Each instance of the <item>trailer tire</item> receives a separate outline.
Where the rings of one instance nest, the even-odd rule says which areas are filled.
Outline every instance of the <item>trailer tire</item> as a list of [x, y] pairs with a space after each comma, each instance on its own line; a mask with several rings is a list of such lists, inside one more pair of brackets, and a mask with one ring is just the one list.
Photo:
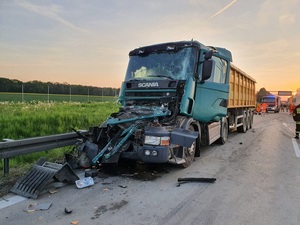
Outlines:
[[250, 125], [251, 121], [249, 120], [251, 120], [250, 111], [247, 111], [246, 118], [247, 124], [246, 129], [249, 130], [250, 129]]
[[220, 138], [218, 139], [218, 143], [222, 144], [222, 145], [226, 143], [227, 142], [229, 130], [228, 123], [227, 119], [225, 119], [222, 123], [220, 133]]
[[243, 120], [243, 124], [244, 125], [237, 127], [237, 131], [241, 133], [246, 133], [247, 129], [247, 115], [244, 111]]
[[249, 113], [249, 126], [248, 124], [249, 129], [252, 129], [253, 125], [253, 113], [251, 110]]

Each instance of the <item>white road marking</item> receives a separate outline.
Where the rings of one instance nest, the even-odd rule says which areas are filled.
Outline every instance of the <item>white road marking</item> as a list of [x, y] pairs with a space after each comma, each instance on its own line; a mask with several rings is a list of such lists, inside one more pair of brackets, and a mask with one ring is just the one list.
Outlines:
[[11, 197], [7, 199], [5, 199], [1, 201], [0, 202], [0, 209], [7, 207], [12, 205], [23, 201], [27, 199], [29, 199], [18, 195], [15, 196]]
[[294, 130], [289, 126], [287, 125], [289, 124], [284, 123], [282, 124], [290, 130], [290, 131], [294, 132]]
[[299, 157], [300, 157], [300, 151], [298, 143], [297, 143], [296, 139], [293, 138], [292, 141], [296, 156]]

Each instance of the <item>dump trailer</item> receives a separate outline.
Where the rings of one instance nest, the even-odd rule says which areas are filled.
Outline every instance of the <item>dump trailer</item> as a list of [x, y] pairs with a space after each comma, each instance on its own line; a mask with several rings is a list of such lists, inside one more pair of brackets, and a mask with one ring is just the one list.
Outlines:
[[83, 138], [77, 149], [84, 163], [92, 165], [111, 163], [118, 163], [120, 159], [139, 161], [147, 163], [173, 163], [187, 168], [193, 161], [194, 157], [200, 156], [200, 149], [217, 141], [221, 144], [225, 144], [227, 140], [229, 131], [233, 129], [244, 133], [253, 126], [253, 111], [255, 107], [255, 80], [244, 72], [232, 64], [231, 52], [223, 48], [218, 47], [206, 46], [197, 41], [188, 41], [172, 42], [140, 47], [129, 52], [129, 61], [124, 81], [121, 87], [118, 100], [121, 106], [118, 112], [113, 113], [102, 125], [89, 128], [89, 138]]

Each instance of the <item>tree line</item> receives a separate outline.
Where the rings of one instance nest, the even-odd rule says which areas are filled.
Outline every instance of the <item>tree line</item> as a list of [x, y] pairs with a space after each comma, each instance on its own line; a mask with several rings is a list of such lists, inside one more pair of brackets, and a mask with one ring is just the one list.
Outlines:
[[15, 79], [11, 79], [5, 78], [0, 77], [0, 92], [13, 92], [18, 93], [22, 92], [27, 93], [42, 93], [44, 94], [49, 92], [52, 94], [68, 94], [72, 93], [74, 95], [87, 95], [87, 94], [91, 95], [102, 96], [102, 95], [107, 96], [114, 96], [118, 94], [120, 89], [119, 88], [103, 87], [86, 86], [80, 85], [72, 85], [65, 83], [55, 83], [49, 82], [33, 81], [23, 82]]
[[[120, 89], [119, 88], [103, 87], [86, 86], [80, 85], [72, 85], [64, 83], [56, 83], [36, 81], [23, 82], [15, 79], [1, 78], [0, 76], [0, 92], [14, 92], [18, 93], [22, 92], [29, 93], [48, 93], [48, 89], [51, 94], [70, 94], [70, 90], [73, 95], [85, 95], [90, 94], [88, 95], [103, 96], [101, 95], [108, 96], [114, 96], [118, 94]], [[266, 95], [271, 95], [265, 88], [261, 88], [256, 94], [256, 101], [261, 102], [262, 97]]]
[[270, 95], [272, 94], [265, 89], [266, 88], [261, 88], [256, 94], [256, 101], [259, 103], [261, 103], [263, 95], [264, 96]]

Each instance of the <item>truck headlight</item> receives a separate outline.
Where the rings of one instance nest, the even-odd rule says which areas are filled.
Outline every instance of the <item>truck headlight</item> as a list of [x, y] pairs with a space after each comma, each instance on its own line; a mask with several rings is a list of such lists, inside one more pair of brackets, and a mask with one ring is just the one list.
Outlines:
[[145, 137], [144, 144], [153, 145], [157, 145], [168, 146], [169, 144], [170, 137], [166, 136], [164, 137], [150, 136], [146, 135]]

